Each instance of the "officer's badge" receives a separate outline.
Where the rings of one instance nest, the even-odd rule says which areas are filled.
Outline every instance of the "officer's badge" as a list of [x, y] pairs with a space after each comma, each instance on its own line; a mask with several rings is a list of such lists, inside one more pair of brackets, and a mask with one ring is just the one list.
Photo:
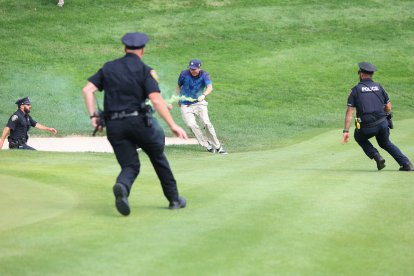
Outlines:
[[158, 83], [159, 83], [159, 79], [157, 74], [155, 70], [151, 70], [150, 73], [153, 79]]
[[12, 120], [13, 122], [17, 120], [18, 118], [18, 116], [17, 115], [13, 115], [11, 118], [11, 122]]

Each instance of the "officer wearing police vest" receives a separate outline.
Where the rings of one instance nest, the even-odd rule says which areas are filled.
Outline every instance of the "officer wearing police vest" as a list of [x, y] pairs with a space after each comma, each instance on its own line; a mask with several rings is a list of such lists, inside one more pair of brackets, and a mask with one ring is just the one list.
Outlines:
[[34, 120], [29, 114], [31, 109], [31, 103], [28, 97], [18, 99], [15, 103], [18, 108], [16, 112], [11, 116], [6, 126], [3, 131], [0, 141], [0, 149], [2, 148], [5, 140], [8, 135], [9, 149], [18, 149], [35, 150], [32, 146], [27, 145], [28, 137], [28, 132], [31, 127], [51, 132], [52, 134], [56, 134], [58, 130], [43, 125]]
[[361, 81], [352, 89], [348, 99], [348, 107], [346, 113], [342, 141], [346, 144], [349, 140], [349, 129], [352, 121], [354, 108], [356, 108], [356, 116], [354, 138], [369, 158], [375, 160], [379, 171], [385, 167], [385, 160], [374, 146], [370, 143], [369, 139], [375, 136], [379, 146], [385, 150], [397, 161], [400, 166], [400, 171], [414, 171], [413, 166], [407, 157], [389, 140], [390, 130], [390, 123], [387, 117], [391, 110], [391, 104], [388, 95], [382, 86], [372, 80], [372, 75], [378, 70], [375, 66], [367, 62], [362, 62], [358, 64], [359, 68], [358, 74]]
[[144, 54], [144, 48], [149, 39], [145, 33], [128, 33], [123, 36], [121, 41], [125, 46], [125, 56], [106, 63], [95, 75], [91, 76], [83, 89], [83, 93], [93, 126], [96, 128], [99, 120], [94, 103], [94, 92], [104, 90], [104, 111], [107, 130], [107, 138], [112, 146], [118, 162], [121, 167], [121, 171], [112, 190], [115, 196], [115, 205], [120, 214], [126, 216], [130, 214], [130, 209], [128, 198], [133, 184], [140, 171], [140, 163], [138, 157], [137, 146], [143, 150], [149, 157], [160, 181], [165, 196], [169, 202], [169, 209], [177, 209], [186, 207], [186, 199], [179, 195], [176, 182], [164, 152], [165, 138], [163, 130], [152, 116], [145, 102], [148, 98], [156, 110], [177, 137], [187, 139], [185, 131], [175, 123], [169, 112], [167, 105], [161, 96], [155, 71], [140, 60]]

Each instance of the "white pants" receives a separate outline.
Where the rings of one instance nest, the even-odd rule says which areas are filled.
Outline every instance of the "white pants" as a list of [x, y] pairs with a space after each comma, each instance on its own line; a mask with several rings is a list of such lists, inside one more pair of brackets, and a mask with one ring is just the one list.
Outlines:
[[[181, 106], [181, 111], [182, 117], [184, 121], [194, 134], [199, 144], [207, 148], [210, 143], [214, 148], [218, 149], [220, 147], [220, 143], [218, 139], [214, 128], [209, 118], [208, 113], [208, 107], [207, 109], [208, 102], [204, 101], [195, 103], [187, 106], [183, 104]], [[201, 125], [201, 129], [197, 123], [196, 119], [198, 119]], [[204, 134], [202, 129], [205, 129], [205, 134]]]

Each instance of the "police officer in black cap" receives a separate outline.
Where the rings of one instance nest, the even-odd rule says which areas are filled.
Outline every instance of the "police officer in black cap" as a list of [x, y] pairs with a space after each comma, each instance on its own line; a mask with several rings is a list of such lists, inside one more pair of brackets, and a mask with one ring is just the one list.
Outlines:
[[83, 90], [86, 105], [94, 127], [97, 127], [98, 118], [96, 116], [96, 110], [94, 102], [94, 92], [104, 90], [104, 111], [107, 130], [107, 137], [113, 148], [117, 159], [121, 167], [121, 171], [112, 190], [115, 196], [115, 206], [120, 213], [125, 216], [129, 215], [130, 211], [128, 199], [133, 183], [140, 172], [140, 164], [137, 151], [137, 146], [143, 150], [149, 157], [160, 181], [165, 196], [169, 202], [169, 209], [185, 208], [186, 204], [185, 198], [179, 195], [175, 180], [164, 152], [165, 138], [163, 130], [152, 116], [145, 104], [146, 100], [150, 100], [155, 109], [177, 137], [187, 139], [185, 131], [175, 123], [169, 112], [167, 105], [161, 96], [156, 73], [153, 69], [146, 65], [141, 59], [144, 54], [144, 48], [149, 39], [145, 33], [127, 33], [122, 37], [122, 42], [125, 46], [125, 56], [106, 63], [97, 73], [90, 77]]
[[8, 135], [9, 149], [21, 149], [36, 150], [28, 145], [27, 144], [28, 136], [28, 132], [31, 126], [39, 129], [48, 131], [54, 134], [57, 133], [56, 129], [44, 126], [32, 119], [33, 118], [29, 115], [31, 108], [31, 103], [29, 97], [23, 97], [25, 98], [18, 99], [15, 103], [18, 107], [17, 111], [11, 116], [8, 122], [6, 127], [4, 128], [0, 142], [0, 149], [2, 148], [5, 140]]
[[389, 139], [390, 132], [389, 129], [390, 125], [387, 119], [387, 115], [391, 110], [391, 104], [388, 95], [382, 86], [372, 80], [372, 75], [378, 70], [375, 66], [367, 62], [362, 62], [358, 64], [359, 68], [358, 74], [361, 81], [351, 90], [348, 100], [343, 133], [343, 143], [347, 143], [349, 139], [349, 129], [352, 120], [354, 107], [356, 110], [356, 119], [355, 123], [356, 127], [354, 134], [355, 139], [369, 158], [375, 160], [379, 171], [385, 167], [385, 161], [376, 148], [370, 143], [369, 139], [375, 136], [379, 146], [385, 150], [397, 161], [400, 166], [400, 171], [414, 171], [413, 166], [409, 160]]

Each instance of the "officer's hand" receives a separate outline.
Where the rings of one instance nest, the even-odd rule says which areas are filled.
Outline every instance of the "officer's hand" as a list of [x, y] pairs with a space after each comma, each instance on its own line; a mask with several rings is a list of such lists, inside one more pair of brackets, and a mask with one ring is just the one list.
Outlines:
[[96, 129], [98, 127], [98, 131], [101, 132], [103, 131], [103, 129], [102, 125], [100, 125], [98, 126], [98, 122], [99, 118], [97, 117], [92, 117], [91, 119], [93, 127], [94, 128]]
[[184, 139], [188, 139], [186, 132], [179, 126], [177, 125], [173, 125], [171, 128], [172, 132], [179, 138]]
[[344, 144], [348, 142], [349, 140], [349, 133], [347, 132], [345, 133], [343, 133], [342, 140], [342, 144]]
[[203, 102], [201, 101], [205, 100], [206, 96], [203, 94], [198, 97], [198, 102]]
[[96, 117], [92, 117], [91, 120], [93, 127], [94, 128], [96, 128], [98, 125], [98, 118]]
[[48, 131], [54, 134], [57, 134], [57, 130], [53, 128], [48, 128]]

